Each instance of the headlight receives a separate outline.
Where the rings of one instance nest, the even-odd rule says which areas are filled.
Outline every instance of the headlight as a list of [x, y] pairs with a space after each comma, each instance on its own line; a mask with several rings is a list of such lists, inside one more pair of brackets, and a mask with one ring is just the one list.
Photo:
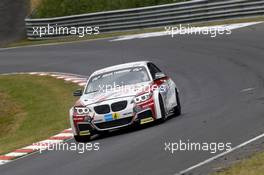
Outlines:
[[149, 93], [151, 92], [147, 93], [146, 93], [135, 97], [134, 100], [135, 103], [140, 103], [146, 101], [152, 97], [153, 93]]
[[81, 115], [86, 114], [90, 114], [88, 113], [92, 111], [87, 107], [74, 107], [74, 111], [78, 113], [77, 114]]

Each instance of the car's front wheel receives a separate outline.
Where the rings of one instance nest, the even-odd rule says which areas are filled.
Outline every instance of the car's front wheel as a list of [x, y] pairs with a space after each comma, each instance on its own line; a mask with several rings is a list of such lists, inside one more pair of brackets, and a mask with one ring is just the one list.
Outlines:
[[78, 142], [85, 143], [90, 141], [91, 137], [92, 136], [81, 136], [77, 135], [75, 136], [74, 137], [75, 141]]
[[176, 98], [177, 106], [174, 107], [174, 115], [177, 116], [181, 115], [181, 105], [178, 91], [177, 90], [176, 88], [175, 90], [175, 95], [176, 93], [175, 98]]
[[161, 114], [161, 118], [160, 121], [163, 122], [167, 120], [165, 119], [167, 119], [164, 105], [163, 100], [161, 95], [159, 93], [159, 101]]

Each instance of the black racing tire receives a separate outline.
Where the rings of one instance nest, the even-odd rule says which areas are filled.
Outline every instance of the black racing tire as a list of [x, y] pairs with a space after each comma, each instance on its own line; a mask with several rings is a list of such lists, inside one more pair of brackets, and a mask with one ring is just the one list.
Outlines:
[[161, 122], [165, 122], [167, 118], [166, 115], [165, 109], [162, 97], [159, 93], [159, 100], [161, 115], [161, 119], [160, 120]]
[[175, 89], [176, 98], [177, 104], [178, 105], [174, 107], [174, 116], [180, 116], [181, 114], [181, 106], [179, 94], [177, 90], [178, 89]]
[[91, 140], [91, 136], [81, 136], [77, 135], [75, 136], [74, 137], [74, 138], [76, 142], [85, 143], [90, 141]]

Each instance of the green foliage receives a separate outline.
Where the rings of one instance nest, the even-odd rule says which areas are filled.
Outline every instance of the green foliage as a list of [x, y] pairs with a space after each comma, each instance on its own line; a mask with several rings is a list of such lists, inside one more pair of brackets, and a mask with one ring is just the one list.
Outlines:
[[142, 7], [149, 6], [178, 2], [185, 1], [187, 0], [43, 0], [41, 4], [32, 17], [36, 18], [55, 17], [79, 14], [95, 12], [104, 11], [123, 9]]

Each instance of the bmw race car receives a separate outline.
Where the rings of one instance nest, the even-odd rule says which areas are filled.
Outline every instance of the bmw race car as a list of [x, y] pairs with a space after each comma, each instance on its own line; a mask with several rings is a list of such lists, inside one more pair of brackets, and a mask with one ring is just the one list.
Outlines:
[[79, 100], [76, 103], [70, 110], [70, 121], [75, 140], [78, 142], [88, 142], [92, 136], [96, 134], [121, 128], [136, 124], [142, 125], [154, 121], [165, 121], [169, 115], [173, 115], [177, 116], [181, 114], [181, 108], [178, 88], [171, 78], [167, 76], [155, 65], [151, 62], [147, 61], [141, 61], [117, 65], [102, 69], [95, 72], [90, 76], [84, 89], [84, 91], [78, 90], [74, 92], [74, 96], [80, 96]]

